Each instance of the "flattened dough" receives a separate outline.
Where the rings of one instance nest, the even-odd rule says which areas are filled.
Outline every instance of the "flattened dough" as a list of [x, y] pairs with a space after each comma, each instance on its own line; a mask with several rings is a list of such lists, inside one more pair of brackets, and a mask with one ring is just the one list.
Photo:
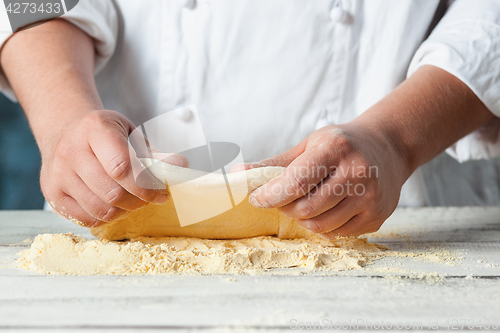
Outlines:
[[[283, 215], [276, 209], [265, 209], [253, 207], [248, 200], [248, 193], [265, 184], [275, 177], [281, 175], [286, 169], [279, 167], [265, 167], [227, 174], [231, 192], [236, 202], [242, 200], [236, 207], [198, 223], [181, 227], [172, 198], [164, 205], [149, 204], [142, 208], [132, 213], [127, 217], [90, 230], [95, 237], [113, 240], [131, 239], [144, 236], [155, 237], [179, 236], [212, 239], [236, 239], [260, 236], [269, 236], [274, 235], [285, 239], [309, 237], [314, 234], [298, 225], [294, 220]], [[168, 186], [171, 192], [178, 184], [182, 184], [179, 190], [172, 194], [178, 207], [184, 206], [181, 210], [185, 212], [191, 210], [193, 215], [209, 213], [215, 208], [224, 206], [228, 195], [227, 185], [222, 174], [207, 173], [195, 170], [179, 167], [149, 159], [141, 159], [153, 175]]]

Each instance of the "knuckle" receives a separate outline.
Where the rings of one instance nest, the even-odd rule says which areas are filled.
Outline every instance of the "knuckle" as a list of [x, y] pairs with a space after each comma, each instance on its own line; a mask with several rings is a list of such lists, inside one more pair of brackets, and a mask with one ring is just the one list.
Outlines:
[[352, 149], [352, 143], [350, 139], [345, 131], [337, 131], [333, 137], [331, 139], [331, 144], [339, 150], [342, 151], [347, 151]]
[[308, 219], [310, 220], [305, 220], [301, 221], [301, 224], [307, 229], [315, 233], [323, 233], [328, 230], [326, 230], [325, 226], [314, 219]]
[[115, 111], [105, 110], [97, 110], [90, 113], [85, 117], [84, 122], [89, 128], [96, 129], [107, 129], [111, 126], [121, 131], [126, 132], [126, 128], [131, 124], [124, 116], [119, 113]]
[[62, 139], [57, 142], [55, 150], [55, 156], [64, 160], [75, 156], [77, 155], [78, 147], [74, 144], [73, 140], [70, 140], [66, 138], [67, 139]]
[[115, 179], [119, 179], [123, 177], [128, 171], [131, 165], [130, 159], [126, 156], [119, 155], [111, 159], [109, 163], [108, 164], [108, 168], [110, 176]]
[[286, 177], [288, 183], [286, 186], [287, 191], [292, 194], [299, 195], [304, 195], [304, 188], [307, 184], [307, 178], [304, 177], [295, 173], [289, 177]]
[[106, 130], [110, 128], [110, 126], [116, 128], [119, 126], [119, 128], [123, 129], [123, 126], [121, 126], [122, 117], [119, 113], [106, 110], [97, 110], [92, 112], [87, 115], [82, 119], [80, 124], [82, 129], [86, 133], [93, 131], [99, 131]]
[[311, 203], [307, 200], [303, 200], [298, 202], [295, 208], [296, 216], [300, 219], [308, 219], [314, 216], [315, 209]]
[[104, 201], [112, 205], [122, 202], [125, 198], [128, 192], [124, 189], [121, 187], [117, 187], [107, 192], [105, 195]]
[[102, 112], [100, 111], [93, 111], [84, 117], [83, 122], [83, 123], [86, 128], [99, 127], [105, 126], [107, 122], [106, 118]]
[[105, 222], [109, 222], [117, 218], [119, 215], [121, 211], [119, 208], [112, 206], [108, 206], [108, 207], [103, 209], [98, 212], [96, 218], [101, 221]]

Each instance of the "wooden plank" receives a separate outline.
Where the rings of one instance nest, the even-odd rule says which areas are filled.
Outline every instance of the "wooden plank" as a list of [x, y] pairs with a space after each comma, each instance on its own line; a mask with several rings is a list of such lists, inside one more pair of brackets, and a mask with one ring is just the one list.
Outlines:
[[50, 212], [42, 211], [0, 211], [0, 246], [23, 245], [23, 241], [27, 239], [33, 239], [36, 235], [44, 233], [62, 233], [73, 232], [84, 237], [92, 237], [88, 229], [76, 225]]
[[301, 321], [319, 321], [326, 319], [337, 321], [352, 320], [406, 322], [427, 322], [431, 320], [461, 319], [490, 320], [498, 319], [500, 290], [498, 280], [480, 279], [467, 280], [452, 278], [436, 284], [429, 284], [423, 281], [397, 280], [368, 277], [348, 277], [342, 276], [322, 277], [300, 276], [296, 277], [276, 276], [261, 277], [243, 276], [232, 278], [225, 276], [139, 277], [58, 277], [21, 276], [14, 279], [10, 277], [0, 277], [0, 285], [10, 287], [3, 290], [0, 297], [0, 329], [21, 325], [33, 327], [47, 327], [56, 325], [77, 328], [89, 325], [114, 327], [123, 326], [177, 326], [181, 327], [202, 326], [279, 327], [289, 325], [292, 318]]

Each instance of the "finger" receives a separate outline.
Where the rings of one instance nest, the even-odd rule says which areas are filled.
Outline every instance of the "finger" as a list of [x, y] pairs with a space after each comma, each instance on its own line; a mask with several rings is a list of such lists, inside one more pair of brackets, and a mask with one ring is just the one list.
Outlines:
[[[168, 192], [165, 185], [152, 176], [149, 172], [145, 172], [144, 167], [137, 158], [133, 149], [129, 144], [126, 132], [131, 128], [130, 126], [120, 133], [115, 129], [108, 129], [102, 132], [97, 133], [93, 130], [89, 135], [89, 143], [96, 157], [103, 167], [107, 174], [129, 192], [144, 201], [162, 204], [168, 200]], [[134, 172], [137, 177], [141, 175], [141, 186], [138, 186]], [[158, 190], [161, 188], [165, 190]]]
[[126, 217], [130, 212], [117, 207], [115, 207], [105, 202], [93, 193], [77, 175], [66, 180], [67, 187], [62, 189], [62, 191], [75, 200], [85, 211], [90, 216], [100, 221], [108, 222]]
[[265, 185], [254, 191], [250, 197], [250, 202], [255, 206], [265, 208], [274, 208], [281, 207], [305, 195], [317, 185], [320, 181], [328, 176], [331, 172], [335, 170], [334, 166], [337, 161], [336, 157], [332, 154], [325, 154], [315, 151], [306, 151], [293, 160], [288, 166], [286, 171], [282, 175], [277, 177]]
[[279, 208], [282, 213], [290, 218], [302, 220], [313, 218], [333, 208], [347, 196], [347, 192], [344, 185], [340, 181], [336, 174], [332, 173], [325, 179], [320, 181], [320, 182], [315, 188], [305, 195], [294, 201], [286, 205]]
[[48, 201], [51, 208], [53, 212], [62, 217], [69, 220], [74, 223], [81, 226], [86, 227], [96, 227], [101, 225], [105, 223], [91, 216], [71, 197], [65, 193], [61, 192], [57, 197], [56, 201]]
[[336, 229], [326, 233], [321, 234], [322, 237], [329, 239], [334, 239], [340, 237], [356, 237], [361, 235], [378, 231], [381, 225], [378, 220], [372, 219], [368, 213], [363, 213], [355, 216], [346, 223]]
[[146, 205], [148, 203], [130, 193], [126, 190], [118, 183], [108, 175], [96, 158], [92, 153], [83, 153], [78, 159], [77, 163], [75, 165], [75, 171], [80, 178], [90, 190], [102, 200], [110, 205], [130, 211], [138, 209]]
[[311, 219], [301, 220], [297, 220], [297, 223], [309, 230], [315, 233], [323, 234], [328, 233], [341, 227], [349, 221], [350, 219], [363, 211], [363, 205], [360, 201], [347, 196], [333, 208]]

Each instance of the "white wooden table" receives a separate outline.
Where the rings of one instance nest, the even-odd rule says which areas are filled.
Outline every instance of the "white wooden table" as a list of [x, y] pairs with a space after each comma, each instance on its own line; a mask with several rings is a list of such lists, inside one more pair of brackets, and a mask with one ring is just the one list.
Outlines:
[[[49, 213], [37, 211], [0, 212], [0, 331], [86, 332], [90, 330], [105, 332], [161, 331], [191, 332], [258, 331], [282, 332], [306, 323], [342, 328], [375, 329], [403, 326], [426, 330], [453, 328], [465, 328], [500, 324], [500, 207], [446, 208], [399, 209], [386, 223], [380, 233], [389, 236], [369, 239], [395, 250], [423, 251], [433, 249], [448, 250], [460, 258], [453, 266], [401, 258], [385, 258], [371, 265], [370, 269], [342, 272], [332, 276], [103, 276], [46, 276], [12, 268], [17, 253], [30, 245], [22, 241], [41, 233], [74, 232], [86, 237], [91, 237], [87, 231]], [[380, 273], [384, 267], [407, 269], [411, 272], [437, 272], [437, 280], [416, 278], [414, 274]]]

